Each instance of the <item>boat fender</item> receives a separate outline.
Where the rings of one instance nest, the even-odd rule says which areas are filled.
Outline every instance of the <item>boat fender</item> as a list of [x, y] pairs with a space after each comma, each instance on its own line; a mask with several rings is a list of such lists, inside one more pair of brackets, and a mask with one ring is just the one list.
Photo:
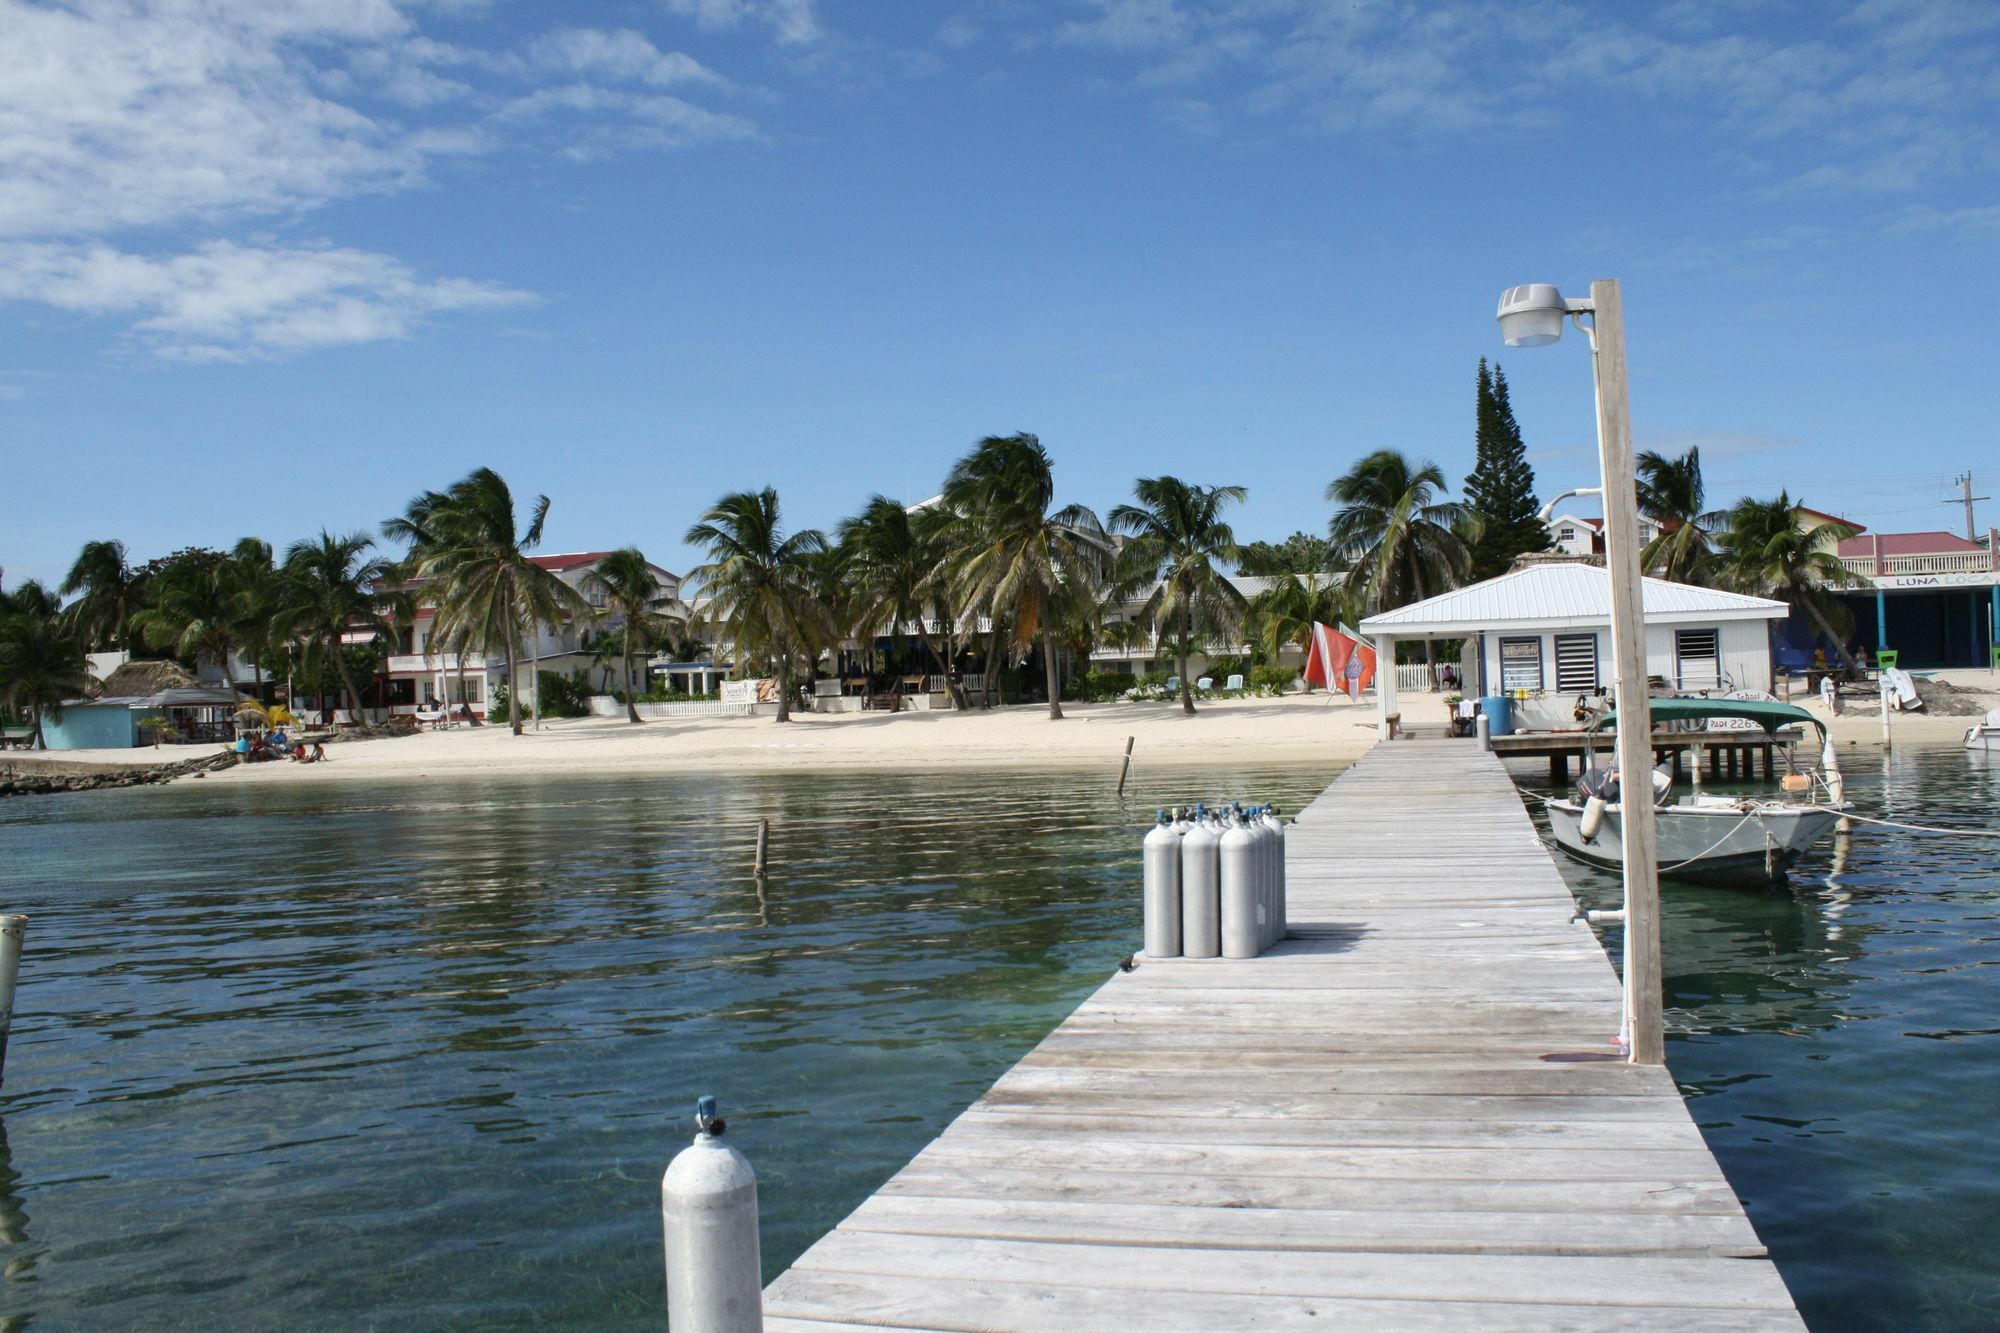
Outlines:
[[1592, 795], [1585, 801], [1579, 825], [1579, 833], [1585, 843], [1594, 842], [1603, 822], [1607, 806], [1606, 801], [1600, 796]]

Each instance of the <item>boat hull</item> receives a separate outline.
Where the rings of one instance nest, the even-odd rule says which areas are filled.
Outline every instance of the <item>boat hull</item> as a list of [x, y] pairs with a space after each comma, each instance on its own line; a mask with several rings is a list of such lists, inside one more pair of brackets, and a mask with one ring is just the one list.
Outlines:
[[[1747, 810], [1735, 805], [1661, 807], [1656, 813], [1659, 870], [1663, 878], [1755, 888], [1780, 881], [1804, 852], [1838, 822], [1840, 812], [1829, 808], [1767, 804]], [[1587, 842], [1581, 832], [1582, 803], [1564, 800], [1548, 802], [1548, 816], [1557, 847], [1574, 859], [1603, 869], [1620, 869], [1623, 855], [1621, 806], [1609, 807], [1595, 837]]]
[[1964, 737], [1963, 748], [1970, 750], [2000, 753], [2000, 726], [1981, 724], [1969, 728]]

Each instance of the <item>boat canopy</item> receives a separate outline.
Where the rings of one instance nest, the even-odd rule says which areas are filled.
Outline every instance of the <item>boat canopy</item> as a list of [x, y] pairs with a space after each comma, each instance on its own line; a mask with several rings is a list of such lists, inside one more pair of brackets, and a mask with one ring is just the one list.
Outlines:
[[[1795, 705], [1773, 701], [1670, 697], [1649, 700], [1649, 712], [1653, 722], [1703, 720], [1711, 718], [1731, 718], [1751, 721], [1769, 733], [1775, 733], [1780, 727], [1807, 722], [1824, 735], [1827, 728], [1815, 715]], [[1614, 709], [1598, 720], [1593, 729], [1615, 729], [1617, 715]]]

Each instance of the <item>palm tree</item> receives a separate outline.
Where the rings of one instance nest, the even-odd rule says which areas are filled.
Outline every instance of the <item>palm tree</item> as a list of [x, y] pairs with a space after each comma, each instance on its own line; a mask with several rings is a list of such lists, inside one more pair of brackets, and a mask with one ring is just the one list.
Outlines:
[[1014, 645], [1024, 651], [1039, 642], [1043, 653], [1050, 720], [1062, 719], [1053, 627], [1065, 598], [1093, 599], [1110, 572], [1110, 544], [1095, 513], [1076, 503], [1051, 512], [1054, 488], [1051, 460], [1035, 434], [1021, 433], [1005, 437], [986, 437], [951, 469], [943, 491], [946, 504], [967, 520], [955, 582], [960, 604], [993, 617], [996, 631], [1003, 616], [1009, 623]]
[[1745, 496], [1729, 509], [1717, 537], [1718, 555], [1726, 583], [1737, 591], [1778, 600], [1810, 619], [1851, 668], [1859, 666], [1845, 644], [1845, 630], [1851, 623], [1845, 607], [1831, 590], [1852, 585], [1857, 580], [1841, 563], [1836, 553], [1837, 542], [1855, 535], [1853, 527], [1833, 521], [1810, 529], [1801, 522], [1801, 507], [1782, 490], [1775, 499], [1759, 500]]
[[687, 580], [710, 599], [709, 616], [733, 647], [740, 670], [749, 660], [767, 658], [775, 662], [778, 679], [778, 721], [788, 723], [795, 659], [814, 639], [821, 617], [814, 599], [813, 558], [828, 548], [824, 535], [813, 528], [785, 534], [776, 489], [767, 486], [761, 491], [726, 494], [686, 531], [685, 543], [705, 549], [706, 562], [691, 572]]
[[951, 664], [931, 626], [947, 631], [949, 593], [943, 513], [934, 507], [914, 510], [879, 494], [872, 497], [859, 514], [843, 521], [838, 530], [839, 548], [847, 554], [855, 598], [855, 620], [867, 635], [886, 622], [894, 640], [901, 645], [913, 628], [959, 706], [964, 706]]
[[350, 631], [363, 630], [385, 639], [391, 629], [377, 607], [376, 589], [389, 567], [370, 553], [375, 543], [360, 532], [338, 538], [323, 530], [317, 539], [303, 537], [288, 547], [282, 569], [275, 622], [286, 634], [303, 640], [307, 666], [317, 665], [322, 673], [329, 666], [336, 672], [357, 714], [363, 705], [342, 647]]
[[1139, 615], [1169, 624], [1175, 633], [1183, 712], [1195, 713], [1188, 667], [1189, 652], [1197, 635], [1207, 638], [1226, 633], [1241, 623], [1247, 604], [1241, 592], [1223, 575], [1222, 566], [1235, 564], [1238, 553], [1231, 527], [1221, 517], [1222, 509], [1247, 497], [1242, 486], [1203, 487], [1165, 476], [1137, 480], [1134, 491], [1140, 505], [1119, 505], [1108, 515], [1112, 527], [1130, 537], [1119, 559], [1132, 578], [1155, 584]]
[[1658, 522], [1662, 531], [1641, 551], [1642, 568], [1662, 578], [1683, 583], [1704, 582], [1714, 557], [1710, 533], [1720, 516], [1705, 509], [1705, 489], [1697, 445], [1676, 459], [1651, 451], [1643, 451], [1636, 458], [1638, 504], [1640, 511]]
[[143, 573], [130, 567], [125, 546], [114, 539], [86, 542], [57, 591], [64, 596], [83, 594], [66, 612], [74, 625], [92, 645], [131, 650], [131, 619], [146, 606], [147, 581]]
[[[1467, 520], [1467, 506], [1439, 498], [1446, 485], [1441, 469], [1428, 460], [1413, 462], [1397, 451], [1383, 448], [1363, 458], [1327, 488], [1326, 497], [1340, 506], [1329, 524], [1329, 536], [1341, 557], [1350, 562], [1347, 587], [1353, 607], [1365, 615], [1424, 599], [1462, 583], [1469, 567], [1470, 551], [1457, 530]], [[1426, 661], [1433, 649], [1426, 640]]]
[[87, 639], [61, 611], [59, 599], [31, 580], [10, 593], [0, 592], [0, 702], [8, 713], [24, 709], [31, 717], [34, 747], [47, 749], [42, 723], [45, 716], [60, 720], [64, 701], [84, 695], [93, 683], [87, 669]]
[[238, 541], [230, 555], [237, 585], [239, 618], [235, 638], [254, 665], [256, 683], [260, 696], [265, 683], [264, 660], [276, 641], [273, 625], [279, 606], [281, 584], [270, 544], [256, 537], [246, 537]]
[[212, 662], [219, 670], [224, 688], [232, 688], [230, 665], [242, 626], [249, 619], [237, 566], [231, 559], [209, 552], [188, 552], [171, 561], [152, 581], [152, 605], [132, 616], [129, 629], [149, 645], [195, 663]]
[[1339, 625], [1347, 614], [1346, 597], [1338, 575], [1316, 571], [1290, 571], [1272, 575], [1270, 585], [1249, 599], [1249, 613], [1256, 627], [1255, 635], [1272, 661], [1276, 662], [1285, 643], [1294, 643], [1309, 655], [1314, 624]]
[[524, 630], [591, 613], [587, 601], [552, 572], [536, 564], [527, 553], [540, 542], [551, 500], [538, 496], [525, 529], [517, 530], [514, 500], [506, 482], [490, 468], [479, 468], [442, 493], [427, 493], [412, 502], [403, 519], [384, 524], [387, 532], [412, 538], [410, 571], [420, 583], [423, 596], [437, 607], [433, 633], [459, 645], [460, 658], [468, 641], [504, 643], [507, 665], [509, 724], [515, 736], [521, 735], [520, 640]]
[[585, 574], [581, 584], [586, 595], [603, 597], [607, 613], [613, 613], [621, 622], [622, 667], [629, 722], [636, 724], [642, 721], [636, 710], [636, 691], [633, 685], [633, 661], [635, 649], [650, 631], [662, 625], [665, 619], [653, 609], [661, 594], [661, 585], [650, 564], [638, 547], [626, 547], [609, 553]]

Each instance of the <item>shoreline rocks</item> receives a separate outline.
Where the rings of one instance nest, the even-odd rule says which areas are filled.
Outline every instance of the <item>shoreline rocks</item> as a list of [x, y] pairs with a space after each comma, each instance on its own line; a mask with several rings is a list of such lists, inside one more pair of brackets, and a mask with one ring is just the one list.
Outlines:
[[197, 776], [234, 766], [240, 760], [233, 751], [222, 751], [172, 763], [124, 768], [75, 769], [52, 771], [21, 771], [13, 764], [0, 764], [0, 797], [42, 794], [164, 784], [185, 776]]

